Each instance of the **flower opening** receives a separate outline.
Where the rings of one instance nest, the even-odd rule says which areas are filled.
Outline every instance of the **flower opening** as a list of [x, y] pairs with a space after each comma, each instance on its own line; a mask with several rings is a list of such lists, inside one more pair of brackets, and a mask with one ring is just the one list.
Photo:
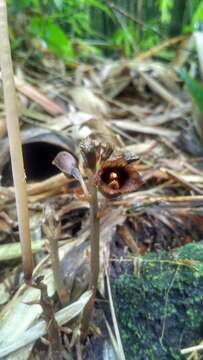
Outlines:
[[143, 184], [143, 180], [138, 172], [135, 168], [135, 162], [129, 164], [127, 160], [124, 159], [121, 154], [121, 156], [114, 159], [110, 159], [102, 163], [100, 168], [97, 174], [96, 179], [99, 190], [103, 193], [103, 195], [110, 198], [115, 197], [128, 192], [134, 191], [138, 188]]

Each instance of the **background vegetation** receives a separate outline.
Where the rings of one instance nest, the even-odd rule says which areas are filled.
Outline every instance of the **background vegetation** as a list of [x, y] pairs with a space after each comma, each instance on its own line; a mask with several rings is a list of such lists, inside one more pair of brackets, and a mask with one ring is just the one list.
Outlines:
[[22, 0], [8, 0], [10, 23], [11, 26], [10, 31], [13, 49], [19, 50], [18, 55], [22, 58], [28, 56], [27, 49], [30, 56], [42, 57], [44, 52], [52, 53], [66, 62], [70, 62], [74, 61], [78, 58], [84, 60], [92, 57], [104, 54], [115, 58], [121, 56], [132, 57], [141, 51], [146, 50], [169, 37], [192, 31], [195, 23], [199, 20], [203, 20], [203, 0], [180, 0], [176, 1], [170, 0], [115, 0], [113, 1], [97, 0]]

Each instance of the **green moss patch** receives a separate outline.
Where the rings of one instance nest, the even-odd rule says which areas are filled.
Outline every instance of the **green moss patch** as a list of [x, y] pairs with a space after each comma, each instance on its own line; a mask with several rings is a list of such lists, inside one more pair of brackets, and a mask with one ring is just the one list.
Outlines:
[[120, 330], [127, 360], [157, 360], [186, 359], [180, 353], [180, 349], [197, 344], [203, 339], [203, 243], [192, 243], [182, 247], [172, 253], [167, 252], [155, 253], [151, 253], [141, 258], [139, 274], [122, 274], [116, 279], [112, 280], [114, 300]]

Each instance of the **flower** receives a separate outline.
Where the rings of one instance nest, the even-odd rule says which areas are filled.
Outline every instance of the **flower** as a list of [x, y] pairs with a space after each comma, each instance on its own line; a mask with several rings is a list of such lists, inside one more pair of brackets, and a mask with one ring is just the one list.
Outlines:
[[[144, 182], [144, 180], [136, 169], [136, 161], [139, 159], [135, 155], [127, 152], [123, 153], [115, 153], [111, 144], [109, 143], [103, 143], [87, 138], [81, 143], [80, 147], [84, 162], [86, 171], [89, 169], [88, 177], [97, 187], [100, 192], [105, 196], [109, 198], [113, 198], [125, 193], [131, 192], [137, 190]], [[83, 190], [84, 194], [88, 195], [88, 190], [81, 174], [77, 166], [77, 163], [74, 157], [69, 153], [62, 151], [56, 157], [52, 163], [59, 168], [64, 174], [75, 177], [80, 183]]]
[[96, 183], [101, 193], [105, 196], [109, 198], [116, 197], [124, 193], [131, 192], [137, 190], [143, 183], [142, 177], [135, 168], [136, 162], [131, 159], [128, 161], [124, 154], [120, 154], [113, 158], [113, 157], [101, 163], [101, 165], [96, 175]]

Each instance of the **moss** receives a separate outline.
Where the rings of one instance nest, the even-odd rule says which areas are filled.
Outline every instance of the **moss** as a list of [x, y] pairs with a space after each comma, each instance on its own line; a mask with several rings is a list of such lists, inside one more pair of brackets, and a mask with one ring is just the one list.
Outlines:
[[116, 279], [112, 280], [114, 299], [122, 338], [127, 359], [132, 360], [150, 360], [157, 359], [162, 360], [181, 359], [185, 359], [180, 353], [180, 349], [184, 347], [191, 346], [202, 340], [203, 320], [202, 310], [203, 288], [203, 245], [200, 243], [192, 243], [185, 246], [172, 253], [164, 252], [158, 253], [151, 253], [142, 258], [140, 268], [139, 276], [132, 274], [122, 274]]

